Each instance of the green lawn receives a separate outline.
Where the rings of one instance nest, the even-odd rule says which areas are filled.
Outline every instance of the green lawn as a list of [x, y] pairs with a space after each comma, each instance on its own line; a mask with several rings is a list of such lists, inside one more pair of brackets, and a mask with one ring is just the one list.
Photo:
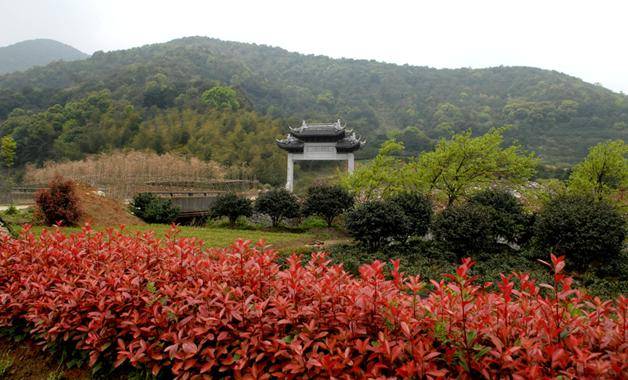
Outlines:
[[[255, 242], [263, 238], [268, 243], [278, 249], [287, 250], [301, 248], [317, 239], [316, 235], [312, 233], [277, 232], [273, 231], [221, 228], [219, 227], [197, 227], [181, 226], [179, 236], [182, 237], [193, 237], [201, 239], [210, 247], [227, 247], [239, 238], [251, 240]], [[159, 237], [163, 237], [170, 229], [170, 225], [163, 225], [156, 224], [152, 225], [141, 225], [125, 226], [125, 233], [145, 232], [152, 231]], [[61, 228], [65, 234], [80, 231], [79, 227], [65, 227]], [[52, 227], [33, 226], [32, 231], [35, 235], [39, 235], [44, 228], [52, 229]], [[105, 227], [94, 227], [95, 230], [101, 230]]]

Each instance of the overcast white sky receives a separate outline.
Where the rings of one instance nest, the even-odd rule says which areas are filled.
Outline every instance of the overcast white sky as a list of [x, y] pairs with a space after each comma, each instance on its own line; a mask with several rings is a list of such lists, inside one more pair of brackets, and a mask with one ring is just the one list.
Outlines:
[[449, 68], [509, 65], [524, 65], [556, 70], [579, 77], [589, 82], [598, 82], [611, 89], [628, 93], [628, 1], [616, 0], [565, 1], [561, 0], [481, 0], [399, 1], [395, 0], [367, 1], [318, 0], [314, 1], [174, 0], [0, 0], [0, 47], [31, 38], [52, 38], [71, 45], [87, 53], [121, 49], [193, 35], [278, 46], [293, 51], [341, 57], [374, 59], [387, 62]]

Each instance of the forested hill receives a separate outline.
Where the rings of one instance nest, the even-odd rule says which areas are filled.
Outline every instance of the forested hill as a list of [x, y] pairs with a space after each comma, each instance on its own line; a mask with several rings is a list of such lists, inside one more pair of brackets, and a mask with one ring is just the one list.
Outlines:
[[[372, 154], [381, 141], [392, 135], [405, 142], [411, 152], [426, 149], [436, 138], [471, 128], [478, 134], [493, 127], [512, 124], [509, 135], [540, 155], [547, 162], [575, 162], [584, 156], [588, 147], [604, 139], [628, 137], [628, 97], [558, 72], [526, 67], [499, 67], [487, 69], [440, 69], [298, 54], [278, 48], [198, 37], [189, 37], [165, 43], [106, 53], [98, 52], [88, 59], [72, 62], [60, 62], [0, 77], [0, 135], [11, 133], [16, 138], [33, 142], [36, 136], [29, 136], [27, 124], [40, 126], [56, 144], [50, 144], [54, 151], [21, 157], [22, 161], [73, 157], [103, 149], [139, 145], [157, 150], [174, 149], [213, 159], [212, 144], [199, 154], [203, 142], [194, 149], [189, 140], [203, 140], [194, 134], [208, 110], [200, 101], [202, 92], [217, 85], [236, 88], [241, 109], [261, 123], [277, 125], [286, 130], [286, 123], [298, 123], [300, 119], [325, 121], [340, 118], [369, 139], [368, 149], [361, 154]], [[257, 128], [261, 136], [251, 136], [251, 126], [236, 132], [232, 123], [222, 126], [219, 135], [246, 133], [252, 144], [255, 139], [270, 150], [276, 135], [268, 136], [267, 129]], [[74, 117], [78, 106], [106, 97], [109, 106], [101, 106], [97, 117], [92, 114]], [[107, 133], [115, 134], [115, 142], [107, 139]], [[90, 142], [78, 144], [78, 136]]]
[[89, 56], [73, 47], [51, 39], [36, 39], [24, 41], [8, 46], [0, 47], [0, 74], [10, 73], [10, 72], [26, 70], [34, 66], [38, 66], [45, 65], [51, 62], [60, 60], [65, 61], [71, 61], [85, 58]]

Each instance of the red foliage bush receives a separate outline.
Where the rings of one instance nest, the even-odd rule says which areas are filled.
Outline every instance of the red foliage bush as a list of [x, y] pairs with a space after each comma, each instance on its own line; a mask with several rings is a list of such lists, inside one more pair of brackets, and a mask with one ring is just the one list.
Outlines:
[[180, 379], [229, 377], [238, 379], [293, 378], [477, 378], [538, 378], [562, 376], [569, 378], [627, 378], [628, 370], [626, 310], [628, 302], [623, 296], [611, 302], [592, 298], [571, 287], [572, 280], [562, 274], [564, 259], [552, 257], [553, 284], [537, 284], [525, 274], [502, 275], [497, 292], [487, 291], [488, 284], [476, 284], [470, 273], [473, 263], [466, 258], [453, 275], [446, 275], [429, 290], [417, 277], [407, 277], [398, 271], [398, 261], [392, 261], [388, 278], [385, 274], [386, 264], [378, 261], [362, 266], [359, 278], [348, 275], [341, 266], [331, 265], [324, 254], [314, 254], [305, 266], [297, 256], [290, 257], [284, 270], [276, 262], [276, 252], [241, 240], [226, 249], [203, 249], [200, 240], [170, 238], [159, 240], [152, 235], [125, 236], [119, 231], [95, 232], [86, 227], [82, 233], [66, 236], [59, 231], [43, 232], [39, 238], [24, 233], [19, 240], [0, 239], [0, 326], [26, 325], [31, 335], [49, 342], [70, 341], [77, 349], [89, 351], [91, 366], [100, 360], [144, 366], [156, 373], [169, 370]]
[[76, 184], [71, 180], [66, 180], [59, 176], [55, 176], [49, 185], [49, 189], [41, 189], [35, 195], [35, 199], [38, 214], [42, 217], [47, 225], [51, 225], [60, 224], [68, 226], [72, 226], [77, 224], [82, 214], [79, 205], [79, 200], [77, 195]]

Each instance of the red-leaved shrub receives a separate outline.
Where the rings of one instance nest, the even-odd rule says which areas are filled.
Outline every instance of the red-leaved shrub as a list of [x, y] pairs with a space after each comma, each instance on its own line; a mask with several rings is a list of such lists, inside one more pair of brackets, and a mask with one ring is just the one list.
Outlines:
[[81, 233], [67, 236], [58, 231], [43, 232], [39, 238], [27, 233], [15, 240], [0, 239], [0, 326], [26, 326], [32, 337], [51, 342], [66, 341], [89, 353], [91, 366], [100, 360], [148, 367], [154, 374], [171, 371], [178, 378], [214, 378], [257, 379], [280, 378], [493, 378], [535, 379], [561, 376], [565, 378], [628, 378], [626, 307], [628, 302], [624, 296], [610, 302], [592, 298], [572, 288], [572, 279], [563, 275], [564, 259], [552, 256], [553, 284], [537, 284], [525, 274], [502, 275], [497, 292], [488, 291], [489, 284], [476, 284], [470, 273], [473, 262], [466, 258], [453, 275], [446, 275], [429, 289], [416, 277], [407, 277], [398, 271], [398, 261], [391, 261], [389, 278], [385, 274], [386, 264], [378, 261], [361, 267], [359, 277], [350, 276], [339, 266], [330, 264], [325, 254], [314, 254], [305, 266], [297, 256], [290, 257], [284, 270], [277, 264], [275, 251], [242, 240], [225, 249], [203, 249], [200, 240], [168, 238], [162, 241], [149, 234], [127, 237], [119, 231], [94, 232], [86, 226]]
[[50, 225], [60, 224], [66, 226], [72, 226], [77, 224], [82, 214], [79, 204], [79, 200], [77, 195], [76, 184], [71, 180], [67, 180], [57, 174], [49, 184], [49, 188], [39, 190], [35, 195], [35, 200], [37, 207], [37, 213], [43, 218], [46, 225]]

